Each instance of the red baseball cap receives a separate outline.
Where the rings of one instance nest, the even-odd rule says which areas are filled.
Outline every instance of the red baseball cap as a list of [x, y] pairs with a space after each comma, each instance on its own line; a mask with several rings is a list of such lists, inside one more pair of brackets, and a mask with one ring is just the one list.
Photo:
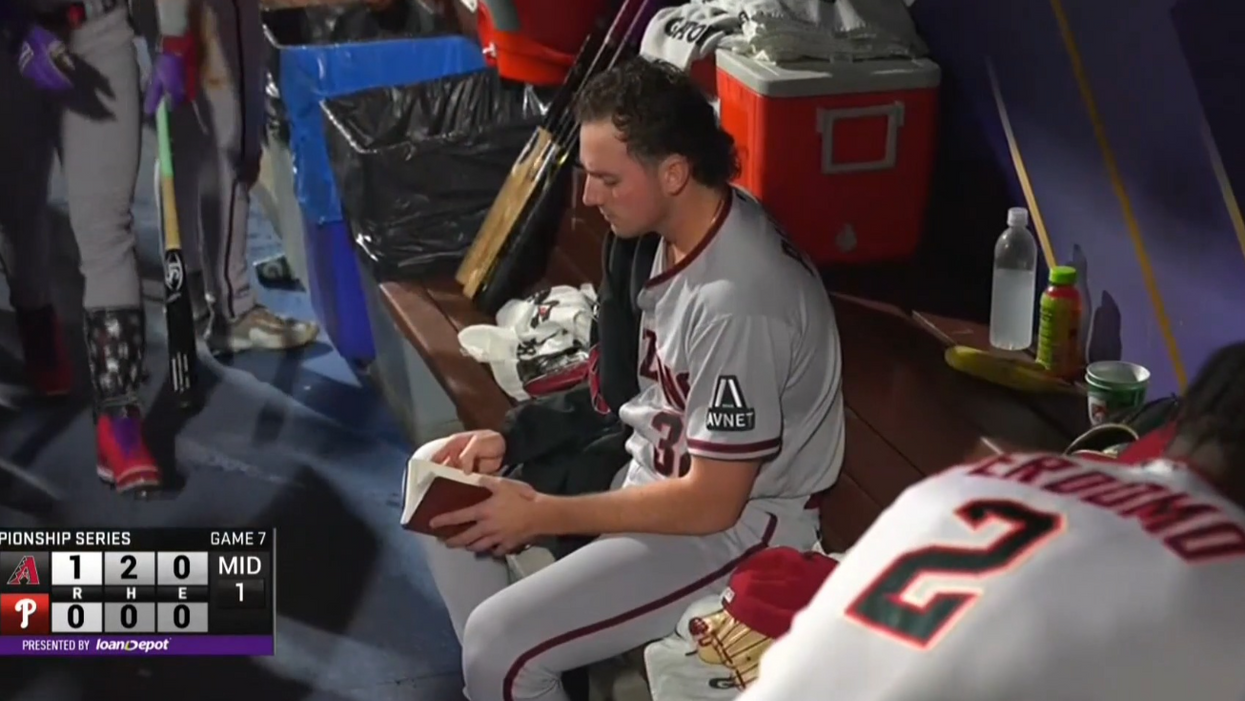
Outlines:
[[804, 552], [788, 547], [776, 547], [760, 551], [744, 561], [731, 575], [728, 588], [722, 596], [724, 609], [738, 621], [755, 631], [776, 640], [787, 632], [796, 613], [806, 607], [838, 563], [832, 558], [813, 552]]

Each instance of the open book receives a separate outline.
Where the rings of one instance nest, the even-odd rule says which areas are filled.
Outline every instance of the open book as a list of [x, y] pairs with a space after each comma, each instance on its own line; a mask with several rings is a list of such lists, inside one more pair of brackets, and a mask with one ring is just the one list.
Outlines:
[[480, 485], [479, 475], [465, 473], [457, 469], [428, 461], [411, 458], [408, 463], [404, 484], [404, 506], [400, 523], [405, 529], [443, 539], [451, 537], [466, 529], [469, 524], [432, 529], [428, 524], [434, 517], [478, 504], [488, 498], [492, 493], [485, 487]]

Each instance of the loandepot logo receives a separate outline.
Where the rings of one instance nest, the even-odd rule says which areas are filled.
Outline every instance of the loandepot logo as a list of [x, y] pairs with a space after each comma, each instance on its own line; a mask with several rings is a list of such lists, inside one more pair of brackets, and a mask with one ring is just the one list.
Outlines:
[[134, 640], [97, 640], [95, 650], [107, 652], [136, 652], [145, 654], [150, 652], [167, 651], [170, 643], [169, 639], [142, 641]]

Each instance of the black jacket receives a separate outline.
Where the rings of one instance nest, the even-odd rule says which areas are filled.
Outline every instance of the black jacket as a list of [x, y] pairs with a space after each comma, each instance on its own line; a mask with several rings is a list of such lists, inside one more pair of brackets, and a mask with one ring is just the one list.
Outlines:
[[[624, 445], [631, 432], [618, 418], [618, 410], [638, 393], [639, 330], [640, 316], [636, 297], [649, 277], [660, 238], [654, 234], [635, 240], [622, 240], [608, 234], [603, 247], [603, 279], [599, 285], [596, 319], [592, 329], [592, 369], [589, 380], [568, 390], [521, 403], [509, 411], [501, 431], [507, 442], [505, 464], [519, 467], [516, 476], [543, 493], [563, 495], [584, 494], [609, 490], [616, 473], [630, 461]], [[564, 554], [584, 543], [586, 539], [559, 539], [554, 555]]]

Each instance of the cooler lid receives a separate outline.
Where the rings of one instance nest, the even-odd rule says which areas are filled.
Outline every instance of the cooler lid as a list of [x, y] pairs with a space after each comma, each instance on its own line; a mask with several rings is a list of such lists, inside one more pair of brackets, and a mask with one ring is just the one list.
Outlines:
[[716, 55], [717, 66], [759, 95], [783, 98], [925, 89], [939, 86], [941, 75], [939, 65], [927, 59], [897, 59], [831, 62], [815, 60], [786, 63], [779, 65], [761, 62], [727, 50], [717, 50]]

